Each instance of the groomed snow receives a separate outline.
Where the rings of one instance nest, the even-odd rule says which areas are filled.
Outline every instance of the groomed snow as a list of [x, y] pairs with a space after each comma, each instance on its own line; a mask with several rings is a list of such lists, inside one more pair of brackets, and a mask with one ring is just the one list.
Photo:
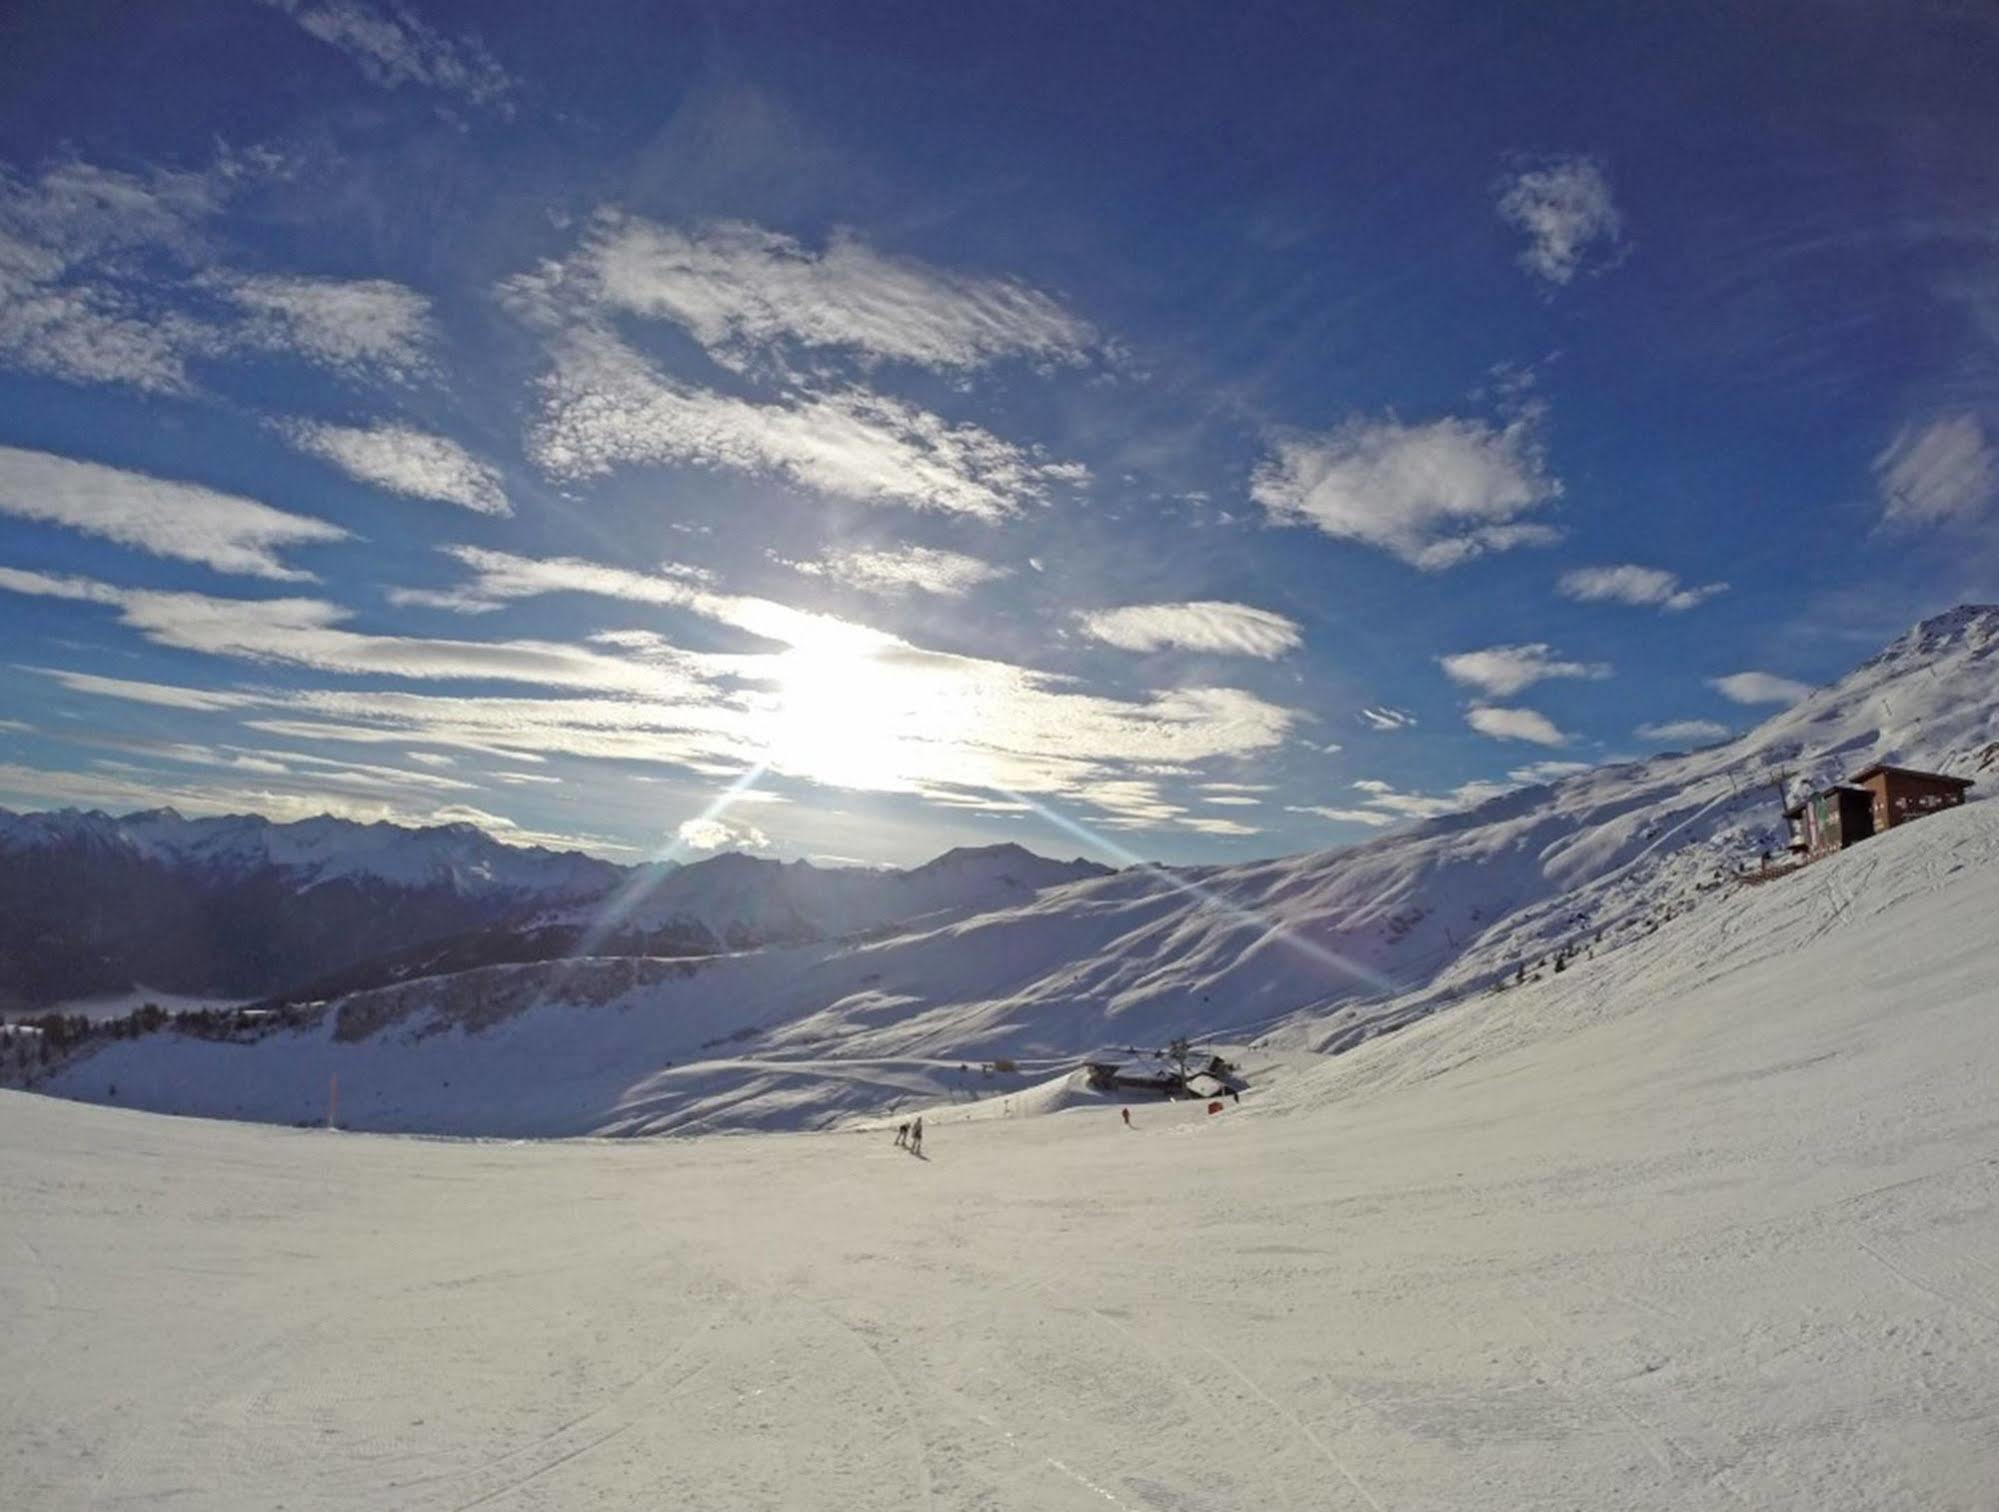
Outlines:
[[1127, 1131], [1111, 1107], [933, 1125], [920, 1160], [876, 1132], [521, 1144], [383, 1137], [186, 1120], [0, 1093], [0, 1484], [18, 1507], [413, 1508], [1145, 1509], [1948, 1509], [1991, 1508], [1999, 1470], [1999, 804], [1933, 818], [1666, 926], [1613, 957], [1455, 1009], [1265, 1085], [1216, 1117], [1196, 1105], [1141, 1105]]

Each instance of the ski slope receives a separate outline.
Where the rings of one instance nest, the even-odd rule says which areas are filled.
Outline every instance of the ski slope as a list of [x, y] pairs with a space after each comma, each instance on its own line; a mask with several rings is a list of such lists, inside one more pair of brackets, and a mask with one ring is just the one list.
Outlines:
[[1965, 1509], [1993, 1507], [1999, 1442], [1999, 805], [1981, 804], [1888, 833], [1794, 876], [1676, 918], [1619, 952], [1323, 1060], [1293, 1053], [1235, 1109], [1147, 1105], [1127, 1131], [1109, 1107], [934, 1124], [920, 1161], [875, 1132], [524, 1143], [385, 1137], [188, 1120], [0, 1092], [0, 1476], [9, 1506], [64, 1510], [134, 1504], [253, 1509], [660, 1507], [1216, 1512], [1220, 1509]]

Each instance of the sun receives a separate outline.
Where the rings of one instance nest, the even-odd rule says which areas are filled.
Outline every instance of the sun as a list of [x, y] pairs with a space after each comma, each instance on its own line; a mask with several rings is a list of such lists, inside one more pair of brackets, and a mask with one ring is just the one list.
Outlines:
[[767, 759], [773, 769], [828, 786], [878, 790], [910, 787], [916, 767], [914, 745], [924, 737], [923, 677], [874, 649], [837, 646], [794, 647], [777, 657], [776, 696], [769, 728]]

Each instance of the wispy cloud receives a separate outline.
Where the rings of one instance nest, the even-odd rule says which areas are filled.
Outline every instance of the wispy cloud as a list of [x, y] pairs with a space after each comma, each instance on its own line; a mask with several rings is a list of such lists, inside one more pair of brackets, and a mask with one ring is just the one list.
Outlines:
[[[1377, 732], [1395, 732], [1415, 727], [1418, 721], [1415, 715], [1409, 711], [1391, 706], [1366, 707], [1359, 711], [1357, 717], [1362, 724]], [[1327, 749], [1337, 750], [1336, 746]]]
[[455, 441], [394, 423], [380, 422], [368, 427], [350, 427], [296, 419], [281, 426], [281, 432], [298, 449], [323, 458], [358, 480], [410, 496], [455, 504], [482, 513], [504, 515], [512, 513], [498, 470], [475, 458]]
[[1609, 266], [1622, 239], [1622, 222], [1601, 164], [1588, 157], [1573, 156], [1551, 159], [1509, 175], [1498, 185], [1497, 206], [1502, 219], [1525, 234], [1528, 242], [1519, 259], [1523, 268], [1552, 284], [1567, 285], [1579, 272]]
[[1492, 696], [1509, 697], [1545, 679], [1604, 679], [1612, 674], [1608, 664], [1562, 660], [1546, 642], [1486, 648], [1437, 658], [1447, 675], [1457, 682], [1477, 687]]
[[308, 33], [350, 57], [371, 82], [390, 89], [412, 84], [458, 95], [479, 105], [503, 105], [516, 84], [478, 38], [471, 36], [447, 37], [399, 6], [391, 10], [360, 0], [261, 0], [265, 4], [286, 14]]
[[430, 349], [435, 337], [427, 298], [401, 285], [382, 279], [351, 280], [285, 275], [218, 272], [205, 277], [204, 284], [236, 305], [248, 317], [233, 337], [237, 344], [294, 355], [350, 378], [379, 377], [402, 383], [431, 370]]
[[1718, 581], [1698, 586], [1684, 585], [1672, 571], [1632, 564], [1576, 568], [1562, 574], [1557, 589], [1566, 597], [1581, 602], [1615, 602], [1638, 606], [1657, 607], [1668, 612], [1685, 612], [1728, 590], [1729, 584]]
[[543, 382], [544, 410], [528, 435], [529, 455], [549, 475], [573, 480], [601, 476], [623, 465], [673, 463], [773, 477], [839, 497], [998, 521], [1087, 478], [1086, 470], [1004, 440], [978, 425], [952, 422], [903, 401], [853, 388], [759, 402], [671, 379], [612, 335], [587, 331], [573, 331], [556, 341], [554, 366]]
[[1286, 812], [1314, 816], [1336, 822], [1355, 823], [1371, 827], [1383, 827], [1396, 823], [1401, 816], [1383, 810], [1364, 808], [1346, 808], [1312, 805], [1286, 805]]
[[982, 583], [1010, 577], [1012, 570], [957, 551], [917, 546], [886, 548], [854, 548], [835, 550], [809, 560], [776, 559], [796, 572], [824, 578], [867, 593], [891, 597], [914, 591], [940, 596], [961, 597]]
[[1485, 553], [1551, 543], [1560, 537], [1553, 527], [1519, 518], [1559, 498], [1563, 485], [1549, 473], [1538, 434], [1538, 413], [1531, 411], [1499, 427], [1476, 419], [1450, 417], [1409, 426], [1394, 418], [1354, 417], [1332, 432], [1281, 437], [1253, 475], [1251, 494], [1276, 524], [1311, 526], [1329, 535], [1376, 547], [1424, 570], [1443, 570]]
[[144, 174], [117, 172], [72, 159], [30, 179], [0, 166], [0, 360], [19, 368], [79, 383], [122, 383], [147, 392], [179, 392], [189, 388], [188, 358], [216, 346], [222, 339], [210, 322], [162, 307], [139, 272], [125, 267], [121, 278], [107, 271], [112, 264], [145, 264], [147, 253], [178, 265], [201, 254], [205, 245], [197, 227], [222, 205], [227, 175], [154, 170]]
[[1745, 671], [1710, 680], [1710, 685], [1731, 701], [1742, 705], [1774, 704], [1793, 705], [1813, 691], [1811, 685], [1762, 671]]
[[1634, 732], [1638, 738], [1650, 741], [1707, 744], [1727, 738], [1732, 732], [1729, 726], [1713, 720], [1691, 718], [1679, 720], [1642, 724]]
[[1999, 497], [1999, 456], [1976, 416], [1966, 413], [1937, 421], [1922, 429], [1906, 426], [1874, 460], [1874, 470], [1882, 499], [1884, 519], [1895, 524], [1926, 525], [1980, 518]]
[[1496, 739], [1524, 741], [1547, 746], [1559, 746], [1568, 743], [1569, 738], [1545, 716], [1534, 710], [1516, 707], [1474, 706], [1466, 712], [1466, 721], [1476, 731]]
[[575, 256], [539, 276], [561, 278], [569, 293], [617, 311], [677, 323], [717, 359], [734, 366], [783, 346], [844, 351], [867, 361], [899, 361], [937, 369], [969, 369], [1010, 357], [1067, 363], [1080, 362], [1098, 341], [1093, 330], [1050, 297], [1015, 280], [968, 275], [882, 254], [848, 231], [836, 231], [820, 250], [762, 227], [732, 221], [683, 230], [615, 212], [605, 213]]
[[196, 387], [189, 364], [261, 352], [283, 353], [334, 371], [347, 378], [403, 381], [429, 370], [432, 330], [425, 298], [395, 283], [245, 273], [224, 266], [206, 227], [244, 183], [282, 173], [282, 165], [267, 156], [222, 154], [202, 173], [160, 168], [131, 174], [70, 160], [31, 178], [0, 167], [0, 363], [71, 382], [117, 384], [152, 393], [189, 393]]
[[36, 451], [0, 446], [0, 513], [80, 531], [159, 556], [200, 563], [221, 572], [292, 581], [310, 580], [313, 574], [287, 566], [275, 553], [286, 547], [344, 540], [349, 532], [323, 521], [285, 512], [251, 500], [194, 485]]
[[1223, 600], [1135, 605], [1080, 613], [1077, 617], [1082, 632], [1092, 638], [1122, 649], [1145, 653], [1170, 648], [1272, 660], [1302, 645], [1301, 628], [1292, 620], [1273, 612]]
[[[580, 696], [529, 698], [335, 689], [239, 693], [254, 729], [295, 740], [436, 748], [532, 760], [555, 754], [680, 766], [711, 776], [755, 766], [822, 786], [920, 794], [941, 802], [987, 801], [1024, 793], [1064, 796], [1127, 828], [1166, 825], [1218, 836], [1254, 831], [1168, 798], [1160, 785], [1169, 774], [1197, 776], [1202, 762], [1245, 757], [1282, 744], [1299, 716], [1239, 689], [1185, 686], [1121, 699], [1080, 691], [1072, 680], [993, 660], [933, 652], [877, 630], [694, 582], [570, 559], [540, 560], [456, 547], [476, 575], [469, 592], [501, 603], [542, 593], [575, 592], [671, 607], [749, 632], [777, 649], [724, 654], [684, 652], [650, 629], [601, 634], [592, 648], [537, 641], [466, 641], [366, 634], [346, 628], [347, 611], [316, 599], [240, 600], [117, 588], [97, 581], [0, 568], [0, 589], [114, 607], [124, 624], [154, 643], [242, 661], [403, 680], [529, 683]], [[70, 686], [112, 697], [195, 707], [209, 695], [100, 680]]]

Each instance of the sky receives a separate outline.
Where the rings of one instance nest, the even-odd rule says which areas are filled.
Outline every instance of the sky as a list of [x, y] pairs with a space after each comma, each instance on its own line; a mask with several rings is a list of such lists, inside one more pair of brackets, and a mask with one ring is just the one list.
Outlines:
[[685, 860], [728, 848], [826, 863], [912, 864], [956, 844], [1203, 864], [1349, 844], [1570, 770], [1725, 739], [1838, 676], [1921, 616], [1999, 592], [1999, 14], [1973, 3], [1185, 5], [387, 4], [374, 0], [65, 1], [0, 13], [0, 805], [474, 823], [507, 840]]

